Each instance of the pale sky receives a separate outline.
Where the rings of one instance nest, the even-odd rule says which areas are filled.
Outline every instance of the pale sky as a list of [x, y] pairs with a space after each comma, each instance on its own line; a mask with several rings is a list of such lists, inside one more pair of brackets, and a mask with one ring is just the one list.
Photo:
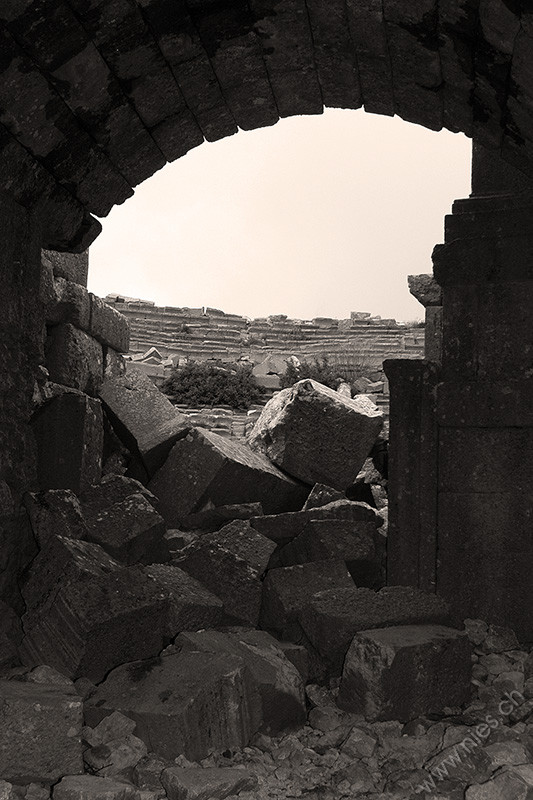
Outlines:
[[90, 249], [89, 289], [100, 296], [115, 293], [154, 301], [158, 305], [198, 307], [207, 306], [251, 317], [285, 314], [292, 318], [309, 319], [318, 316], [349, 317], [351, 311], [366, 311], [403, 321], [423, 318], [424, 310], [408, 292], [406, 275], [432, 271], [431, 254], [434, 245], [443, 241], [443, 221], [455, 199], [469, 196], [471, 143], [466, 137], [444, 131], [436, 133], [400, 120], [353, 111], [328, 109], [322, 116], [296, 117], [282, 120], [272, 127], [235, 135], [215, 143], [205, 143], [162, 170], [135, 189], [135, 195], [102, 220], [103, 232]]

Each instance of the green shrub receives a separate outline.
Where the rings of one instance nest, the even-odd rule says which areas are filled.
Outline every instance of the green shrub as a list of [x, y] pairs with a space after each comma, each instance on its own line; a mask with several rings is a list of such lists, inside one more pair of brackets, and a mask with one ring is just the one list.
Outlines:
[[307, 378], [314, 380], [333, 389], [337, 389], [339, 382], [339, 378], [346, 379], [340, 375], [338, 369], [331, 366], [327, 357], [324, 356], [320, 359], [316, 358], [313, 362], [302, 361], [298, 367], [290, 360], [287, 364], [287, 369], [280, 378], [280, 384], [281, 388], [287, 388], [293, 385], [298, 381]]
[[251, 367], [239, 366], [234, 371], [215, 366], [191, 361], [184, 366], [174, 368], [169, 377], [164, 383], [161, 388], [174, 402], [194, 406], [206, 406], [227, 405], [234, 409], [248, 409], [252, 404], [260, 402], [261, 396], [261, 391], [251, 371]]

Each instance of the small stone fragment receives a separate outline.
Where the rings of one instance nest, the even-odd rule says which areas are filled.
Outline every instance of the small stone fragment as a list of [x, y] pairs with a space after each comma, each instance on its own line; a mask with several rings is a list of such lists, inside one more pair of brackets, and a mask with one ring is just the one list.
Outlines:
[[102, 777], [125, 777], [131, 773], [131, 769], [147, 754], [147, 748], [144, 742], [132, 734], [127, 734], [120, 738], [112, 739], [91, 748], [84, 752], [84, 760], [92, 774], [96, 774]]
[[337, 500], [345, 500], [346, 498], [343, 492], [321, 483], [316, 483], [310, 493], [304, 505], [302, 510], [306, 511], [315, 508], [320, 507]]
[[140, 792], [133, 785], [97, 776], [84, 774], [78, 776], [66, 775], [53, 789], [53, 800], [141, 800]]

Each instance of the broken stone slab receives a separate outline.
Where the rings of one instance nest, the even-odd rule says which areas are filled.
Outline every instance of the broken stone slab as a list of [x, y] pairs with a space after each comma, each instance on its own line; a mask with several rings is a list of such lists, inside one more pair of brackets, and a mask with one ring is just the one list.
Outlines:
[[48, 537], [54, 535], [59, 535], [82, 540], [87, 539], [87, 529], [79, 499], [71, 489], [56, 489], [33, 493], [26, 493], [24, 497], [24, 504], [29, 516], [33, 532], [39, 545]]
[[239, 519], [244, 520], [263, 515], [263, 510], [261, 503], [253, 502], [221, 506], [208, 509], [189, 515], [182, 520], [182, 528], [187, 531], [196, 530], [211, 532], [218, 530], [229, 522]]
[[481, 783], [472, 784], [466, 788], [465, 800], [515, 800], [529, 800], [533, 795], [533, 764], [524, 764], [517, 766], [506, 766], [488, 781]]
[[39, 486], [43, 489], [72, 489], [77, 495], [101, 479], [103, 440], [103, 428], [102, 409], [99, 401], [84, 394], [76, 392], [64, 392], [41, 407], [32, 419], [32, 426], [37, 443], [38, 455], [37, 465]]
[[278, 555], [279, 563], [284, 566], [331, 559], [339, 559], [353, 564], [355, 569], [355, 562], [373, 562], [375, 555], [374, 538], [376, 527], [374, 522], [353, 522], [345, 520], [311, 520], [302, 533], [282, 548]]
[[424, 624], [450, 624], [450, 609], [445, 601], [433, 594], [429, 594], [417, 589], [402, 586], [386, 587], [377, 592], [370, 589], [353, 586], [348, 588], [322, 590], [314, 594], [299, 615], [299, 621], [303, 629], [315, 647], [336, 669], [340, 671], [349, 647], [355, 635], [360, 631], [390, 626]]
[[61, 685], [11, 680], [0, 682], [0, 774], [3, 779], [18, 784], [25, 784], [33, 782], [54, 783], [65, 774], [77, 775], [83, 772], [81, 737], [82, 719], [82, 702], [73, 685]]
[[86, 517], [87, 539], [99, 545], [110, 555], [119, 562], [129, 565], [139, 563], [148, 564], [169, 561], [170, 555], [164, 537], [166, 527], [163, 519], [141, 493], [130, 495], [125, 499]]
[[150, 476], [162, 465], [171, 449], [177, 440], [186, 435], [191, 426], [186, 416], [177, 411], [165, 395], [161, 393], [149, 378], [138, 369], [132, 368], [123, 377], [107, 378], [100, 389], [100, 395], [115, 431], [119, 437], [132, 453], [138, 455]]
[[326, 503], [325, 505], [312, 508], [305, 510], [250, 518], [250, 524], [257, 530], [279, 545], [285, 545], [306, 531], [310, 523], [316, 520], [342, 520], [355, 522], [371, 522], [376, 526], [382, 526], [382, 520], [373, 508], [363, 502], [354, 502], [345, 498]]
[[222, 600], [226, 614], [233, 618], [257, 625], [260, 611], [262, 588], [261, 579], [266, 570], [275, 546], [270, 540], [252, 528], [248, 521], [238, 520], [225, 526], [219, 531], [201, 536], [189, 545], [183, 552], [178, 562], [180, 567], [199, 581]]
[[253, 448], [267, 455], [273, 463], [294, 477], [308, 484], [322, 483], [342, 491], [353, 482], [382, 427], [383, 415], [373, 403], [364, 397], [352, 400], [310, 379], [297, 382], [293, 387], [281, 391], [266, 404], [248, 439]]
[[144, 573], [155, 582], [159, 591], [163, 594], [168, 601], [169, 606], [164, 629], [164, 637], [172, 639], [183, 631], [194, 631], [199, 629], [216, 627], [222, 620], [224, 608], [222, 601], [198, 581], [190, 575], [175, 565], [153, 564], [145, 568]]
[[257, 787], [258, 781], [257, 777], [247, 770], [243, 769], [219, 768], [191, 768], [169, 767], [162, 772], [161, 781], [166, 791], [168, 800], [217, 800], [222, 800], [231, 795], [236, 795], [241, 792], [252, 791]]
[[363, 713], [367, 720], [398, 720], [405, 723], [418, 717], [432, 713], [440, 713], [446, 707], [458, 708], [471, 699], [471, 644], [464, 633], [451, 628], [435, 625], [412, 625], [362, 631], [355, 636], [346, 655], [337, 702], [341, 709], [354, 713]]
[[103, 381], [103, 354], [102, 345], [91, 336], [68, 323], [62, 323], [51, 328], [45, 344], [45, 365], [49, 372], [51, 381], [94, 395], [98, 393]]
[[269, 570], [263, 582], [263, 590], [260, 620], [260, 624], [263, 629], [277, 631], [282, 635], [295, 626], [299, 628], [298, 620], [301, 612], [308, 602], [312, 592], [328, 589], [352, 588], [354, 584], [344, 562], [340, 560], [314, 562]]
[[96, 544], [52, 536], [43, 545], [32, 565], [32, 569], [22, 591], [27, 609], [23, 619], [24, 636], [20, 649], [22, 662], [30, 666], [47, 663], [71, 678], [85, 677], [95, 682], [101, 681], [108, 671], [118, 664], [141, 655], [148, 658], [159, 652], [165, 643], [163, 634], [169, 602], [152, 579], [143, 572], [141, 567], [125, 567], [113, 559]]
[[142, 800], [141, 792], [130, 784], [119, 781], [92, 775], [85, 774], [80, 776], [66, 775], [53, 789], [53, 800]]
[[120, 666], [110, 672], [84, 706], [86, 723], [93, 726], [113, 711], [118, 710], [136, 722], [136, 735], [146, 743], [150, 750], [163, 759], [173, 759], [182, 754], [194, 761], [204, 758], [214, 750], [235, 749], [246, 746], [254, 732], [250, 725], [248, 686], [249, 680], [242, 660], [225, 654], [186, 652], [165, 655], [145, 661], [138, 661]]
[[133, 780], [136, 786], [141, 790], [158, 792], [160, 797], [165, 797], [165, 792], [161, 780], [161, 775], [163, 771], [169, 764], [153, 754], [149, 754], [138, 762], [133, 771]]
[[300, 674], [294, 665], [287, 659], [276, 640], [264, 631], [231, 629], [231, 631], [202, 631], [195, 633], [182, 633], [175, 641], [176, 646], [182, 650], [216, 653], [224, 653], [241, 658], [249, 671], [253, 684], [253, 689], [250, 694], [259, 694], [258, 715], [251, 723], [254, 730], [260, 730], [275, 735], [288, 728], [295, 727], [304, 723], [306, 716], [304, 688]]
[[323, 506], [333, 501], [346, 499], [344, 493], [338, 490], [320, 483], [316, 483], [310, 493], [304, 505], [302, 510], [306, 511], [318, 507]]
[[438, 284], [433, 275], [429, 274], [421, 274], [417, 275], [409, 275], [407, 279], [410, 293], [425, 307], [442, 306], [442, 287]]
[[185, 517], [206, 507], [255, 502], [260, 502], [266, 514], [299, 509], [307, 497], [308, 489], [282, 473], [263, 456], [252, 451], [247, 447], [206, 430], [193, 429], [173, 447], [165, 463], [149, 483], [149, 488], [158, 498], [158, 509], [170, 527], [177, 527]]
[[95, 747], [113, 740], [126, 737], [134, 732], [136, 725], [134, 721], [117, 711], [116, 711], [103, 719], [94, 729], [87, 726], [83, 729], [83, 738], [91, 747]]
[[89, 332], [97, 341], [119, 353], [127, 353], [129, 349], [130, 335], [129, 324], [127, 318], [96, 295], [89, 293], [90, 307], [90, 319]]

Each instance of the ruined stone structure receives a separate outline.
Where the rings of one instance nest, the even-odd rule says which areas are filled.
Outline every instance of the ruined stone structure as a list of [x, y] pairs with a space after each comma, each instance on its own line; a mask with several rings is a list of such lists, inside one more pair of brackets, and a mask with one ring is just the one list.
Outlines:
[[[1, 4], [0, 120], [1, 354], [3, 373], [0, 416], [2, 536], [12, 547], [2, 547], [3, 575], [14, 575], [32, 553], [25, 552], [17, 511], [23, 491], [43, 487], [43, 470], [38, 471], [34, 430], [30, 426], [36, 389], [42, 381], [44, 306], [40, 292], [40, 249], [82, 253], [100, 232], [99, 217], [132, 195], [133, 187], [193, 147], [244, 130], [273, 124], [282, 116], [322, 113], [324, 106], [355, 108], [402, 118], [429, 128], [464, 132], [475, 140], [472, 197], [457, 201], [446, 223], [445, 242], [434, 251], [435, 276], [442, 289], [442, 305], [427, 308], [436, 333], [442, 320], [442, 339], [431, 341], [427, 361], [393, 361], [386, 367], [392, 390], [391, 493], [388, 582], [436, 590], [460, 613], [514, 626], [522, 639], [533, 639], [533, 589], [531, 584], [533, 476], [533, 191], [533, 15], [526, 5], [504, 0], [333, 0], [254, 0], [222, 3], [161, 0], [26, 0]], [[98, 379], [79, 368], [87, 380], [61, 400], [73, 423], [68, 431], [82, 461], [99, 425], [99, 401], [93, 397]], [[85, 335], [100, 345], [102, 374], [112, 342], [98, 330], [98, 303], [94, 302], [79, 335], [64, 329], [54, 344], [74, 355]], [[66, 436], [61, 408], [43, 428]]]

